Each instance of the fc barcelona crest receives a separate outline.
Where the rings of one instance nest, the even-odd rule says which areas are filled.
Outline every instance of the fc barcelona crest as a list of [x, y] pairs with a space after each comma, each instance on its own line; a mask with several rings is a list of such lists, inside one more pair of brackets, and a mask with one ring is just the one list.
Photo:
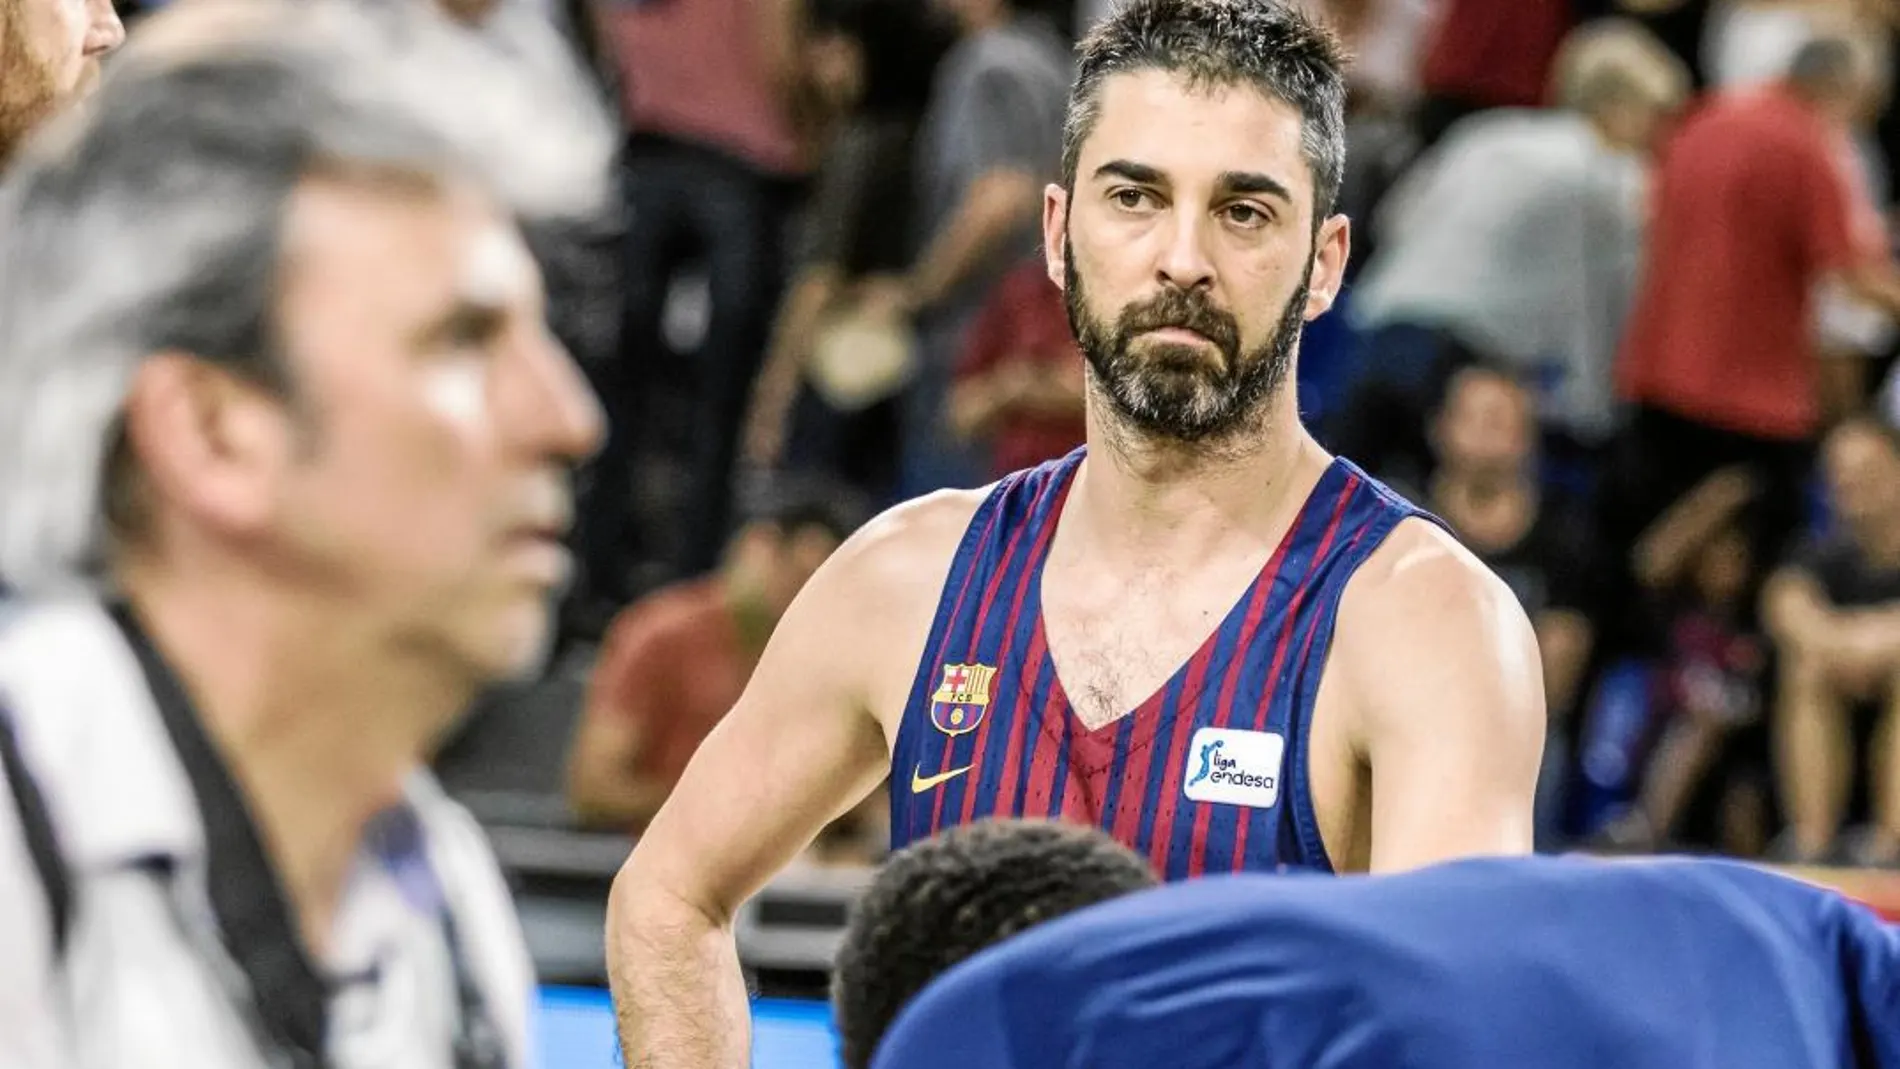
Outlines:
[[932, 696], [931, 721], [938, 730], [953, 737], [972, 731], [981, 724], [990, 700], [990, 685], [998, 670], [991, 666], [955, 664], [944, 666], [942, 683]]

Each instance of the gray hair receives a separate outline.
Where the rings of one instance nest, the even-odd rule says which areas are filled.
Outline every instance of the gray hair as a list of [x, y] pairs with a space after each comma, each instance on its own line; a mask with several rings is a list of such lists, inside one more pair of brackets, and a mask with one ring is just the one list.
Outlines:
[[1074, 190], [1082, 147], [1098, 120], [1104, 83], [1113, 75], [1148, 70], [1166, 71], [1201, 89], [1248, 85], [1299, 110], [1302, 120], [1302, 153], [1312, 171], [1314, 186], [1314, 230], [1333, 211], [1344, 173], [1347, 50], [1326, 24], [1312, 18], [1288, 0], [1126, 0], [1081, 42], [1063, 130], [1062, 176], [1064, 188]]
[[1788, 79], [1810, 94], [1836, 96], [1854, 93], [1865, 86], [1880, 84], [1879, 60], [1869, 42], [1863, 42], [1844, 34], [1821, 33], [1804, 42], [1791, 59], [1788, 69]]
[[1691, 90], [1691, 77], [1687, 66], [1647, 29], [1630, 19], [1604, 18], [1580, 26], [1565, 39], [1555, 62], [1556, 97], [1562, 106], [1593, 116], [1608, 108], [1635, 103], [1670, 109], [1679, 106]]
[[522, 222], [582, 218], [599, 212], [608, 195], [615, 136], [599, 100], [558, 46], [525, 45], [518, 35], [506, 52], [422, 5], [310, 0], [293, 5], [246, 0], [235, 4], [190, 4], [157, 16], [136, 34], [86, 106], [52, 123], [31, 141], [0, 189], [0, 576], [24, 592], [48, 592], [106, 582], [114, 528], [107, 475], [122, 447], [121, 412], [131, 381], [148, 353], [187, 352], [280, 391], [288, 389], [272, 341], [278, 234], [288, 200], [301, 180], [320, 174], [475, 184]]

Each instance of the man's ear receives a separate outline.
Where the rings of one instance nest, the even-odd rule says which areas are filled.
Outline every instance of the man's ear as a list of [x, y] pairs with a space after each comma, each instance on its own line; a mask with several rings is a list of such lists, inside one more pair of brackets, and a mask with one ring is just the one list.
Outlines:
[[255, 530], [266, 522], [275, 503], [279, 478], [294, 460], [295, 430], [283, 404], [254, 385], [190, 355], [168, 352], [147, 357], [134, 376], [124, 409], [125, 438], [151, 497], [211, 528], [236, 533]]
[[1304, 314], [1305, 320], [1312, 321], [1332, 308], [1344, 283], [1344, 276], [1350, 254], [1350, 221], [1345, 215], [1336, 214], [1323, 221], [1316, 237], [1313, 269]]
[[1062, 186], [1052, 183], [1045, 187], [1044, 194], [1042, 226], [1046, 268], [1049, 278], [1060, 289], [1065, 287], [1066, 252], [1064, 238], [1067, 231], [1069, 196]]

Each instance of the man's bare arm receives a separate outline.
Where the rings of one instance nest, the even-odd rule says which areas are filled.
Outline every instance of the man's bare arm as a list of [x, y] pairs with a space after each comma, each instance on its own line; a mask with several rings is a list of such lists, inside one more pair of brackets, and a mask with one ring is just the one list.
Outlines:
[[1538, 645], [1531, 625], [1507, 586], [1445, 533], [1420, 521], [1406, 521], [1348, 585], [1334, 649], [1356, 714], [1358, 745], [1372, 772], [1371, 869], [1376, 872], [1410, 869], [1461, 856], [1529, 853], [1533, 845], [1533, 805], [1547, 719]]
[[936, 596], [962, 525], [972, 510], [952, 495], [940, 495], [881, 518], [846, 544], [811, 581], [779, 625], [741, 700], [705, 741], [615, 881], [608, 909], [608, 962], [626, 1065], [645, 1069], [742, 1069], [750, 1063], [749, 1015], [731, 924], [738, 906], [811, 842], [824, 826], [851, 808], [877, 785], [889, 767], [886, 734], [870, 703], [894, 700], [878, 683], [896, 666], [908, 680], [927, 633]]

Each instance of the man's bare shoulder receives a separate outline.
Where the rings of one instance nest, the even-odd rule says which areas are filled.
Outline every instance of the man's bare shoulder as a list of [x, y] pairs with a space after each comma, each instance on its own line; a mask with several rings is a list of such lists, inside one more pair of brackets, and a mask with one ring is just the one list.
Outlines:
[[1346, 744], [1371, 771], [1371, 866], [1375, 871], [1398, 870], [1469, 854], [1526, 852], [1531, 846], [1530, 815], [1547, 718], [1535, 632], [1506, 584], [1449, 533], [1420, 518], [1403, 520], [1346, 585], [1326, 680], [1346, 697], [1341, 724]]
[[861, 528], [836, 552], [807, 587], [783, 626], [797, 629], [810, 659], [835, 665], [857, 693], [855, 699], [886, 721], [898, 714], [936, 617], [938, 600], [967, 527], [986, 497], [987, 490], [953, 490], [934, 493], [893, 507]]
[[1412, 517], [1400, 522], [1350, 579], [1344, 600], [1354, 609], [1374, 613], [1394, 612], [1413, 613], [1460, 602], [1492, 602], [1501, 597], [1515, 607], [1516, 601], [1502, 579], [1443, 527], [1423, 518]]
[[1414, 517], [1401, 522], [1349, 580], [1341, 604], [1335, 647], [1348, 661], [1361, 663], [1370, 671], [1410, 661], [1415, 657], [1481, 661], [1518, 656], [1527, 642], [1534, 648], [1534, 635], [1526, 615], [1508, 585], [1449, 532], [1428, 520]]
[[858, 530], [836, 554], [833, 583], [857, 595], [893, 596], [906, 601], [919, 596], [933, 605], [969, 524], [989, 493], [988, 488], [973, 490], [942, 490], [892, 507]]

